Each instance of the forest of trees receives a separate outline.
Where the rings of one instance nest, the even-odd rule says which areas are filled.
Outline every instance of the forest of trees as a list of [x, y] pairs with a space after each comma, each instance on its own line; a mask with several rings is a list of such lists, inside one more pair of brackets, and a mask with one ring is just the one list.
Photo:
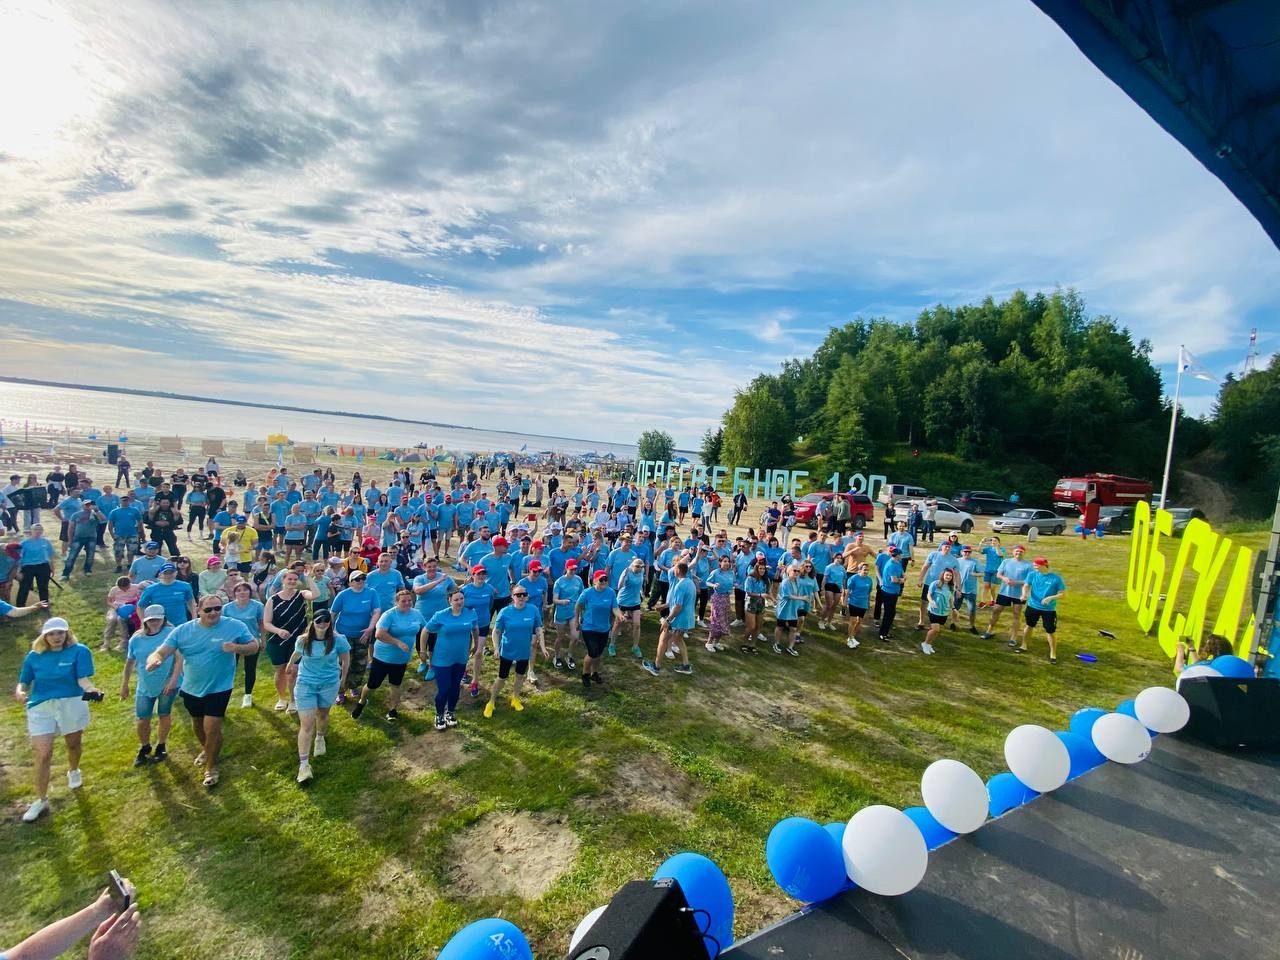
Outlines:
[[[835, 471], [866, 470], [900, 444], [991, 465], [1027, 457], [1062, 475], [1092, 471], [1129, 474], [1159, 480], [1168, 436], [1169, 409], [1147, 340], [1135, 342], [1127, 329], [1108, 316], [1087, 317], [1083, 300], [1074, 290], [1031, 295], [1018, 291], [1005, 301], [926, 309], [911, 323], [858, 319], [832, 329], [811, 357], [786, 360], [777, 374], [761, 374], [738, 392], [715, 437], [724, 463], [789, 463], [801, 437], [808, 452], [826, 453], [826, 466]], [[1199, 420], [1183, 417], [1179, 422], [1178, 462], [1195, 455], [1213, 456], [1230, 478], [1263, 491], [1280, 479], [1280, 368], [1274, 360], [1268, 368], [1224, 383], [1213, 416]]]

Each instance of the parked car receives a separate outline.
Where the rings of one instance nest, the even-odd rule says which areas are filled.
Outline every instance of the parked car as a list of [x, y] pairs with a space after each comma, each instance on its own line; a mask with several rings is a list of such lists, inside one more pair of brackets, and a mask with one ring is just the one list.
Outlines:
[[1169, 507], [1168, 512], [1173, 516], [1173, 536], [1178, 537], [1182, 536], [1189, 522], [1193, 519], [1207, 520], [1205, 513], [1197, 508], [1177, 507]]
[[1062, 534], [1066, 527], [1066, 518], [1044, 509], [1018, 508], [990, 521], [991, 530], [998, 532], [1025, 534], [1034, 526], [1042, 533]]
[[975, 515], [1001, 515], [1015, 509], [1019, 509], [1020, 505], [991, 491], [977, 490], [958, 491], [951, 499], [955, 505]]
[[1135, 508], [1131, 506], [1109, 506], [1100, 508], [1098, 528], [1108, 534], [1122, 534], [1132, 532], [1135, 514]]
[[[966, 534], [972, 530], [974, 525], [973, 516], [948, 501], [939, 499], [937, 503], [937, 509], [935, 517], [935, 530], [956, 530]], [[906, 512], [914, 504], [920, 505], [923, 511], [924, 501], [920, 499], [898, 501], [895, 505], [897, 512], [897, 519], [906, 520]]]
[[[806, 526], [812, 529], [817, 529], [817, 509], [820, 502], [833, 500], [836, 494], [815, 492], [806, 495], [795, 502], [796, 524]], [[843, 493], [839, 494], [849, 505], [851, 511], [850, 524], [854, 530], [861, 530], [870, 522], [874, 522], [874, 503], [864, 494]]]
[[881, 488], [880, 494], [881, 500], [889, 499], [895, 503], [900, 499], [922, 499], [928, 495], [926, 488], [909, 484], [896, 484], [887, 484]]

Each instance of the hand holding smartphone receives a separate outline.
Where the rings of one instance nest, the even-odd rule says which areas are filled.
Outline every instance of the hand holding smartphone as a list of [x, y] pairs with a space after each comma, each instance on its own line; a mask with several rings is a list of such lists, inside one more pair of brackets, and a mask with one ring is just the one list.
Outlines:
[[108, 874], [107, 885], [108, 892], [117, 911], [122, 912], [130, 906], [134, 899], [135, 887], [126, 879], [121, 877], [117, 870], [111, 869]]

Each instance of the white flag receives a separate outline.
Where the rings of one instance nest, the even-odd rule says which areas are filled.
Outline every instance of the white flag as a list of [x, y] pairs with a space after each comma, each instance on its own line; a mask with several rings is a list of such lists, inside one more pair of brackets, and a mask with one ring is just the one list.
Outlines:
[[1188, 373], [1198, 379], [1216, 383], [1219, 379], [1202, 366], [1185, 347], [1180, 347], [1179, 372]]

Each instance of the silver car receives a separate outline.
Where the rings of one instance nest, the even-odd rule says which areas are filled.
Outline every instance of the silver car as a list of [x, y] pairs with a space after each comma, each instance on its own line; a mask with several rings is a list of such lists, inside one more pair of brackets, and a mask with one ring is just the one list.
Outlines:
[[[967, 534], [974, 528], [974, 518], [969, 512], [962, 510], [946, 500], [938, 499], [935, 520], [935, 530], [954, 530]], [[905, 500], [898, 501], [895, 505], [897, 512], [897, 519], [905, 521], [908, 511], [912, 505], [919, 505], [923, 511], [925, 501], [917, 499]]]
[[1014, 533], [1026, 535], [1033, 526], [1043, 533], [1062, 534], [1066, 527], [1066, 519], [1048, 510], [1029, 508], [1020, 508], [990, 520], [990, 526], [993, 531], [1004, 533]]

